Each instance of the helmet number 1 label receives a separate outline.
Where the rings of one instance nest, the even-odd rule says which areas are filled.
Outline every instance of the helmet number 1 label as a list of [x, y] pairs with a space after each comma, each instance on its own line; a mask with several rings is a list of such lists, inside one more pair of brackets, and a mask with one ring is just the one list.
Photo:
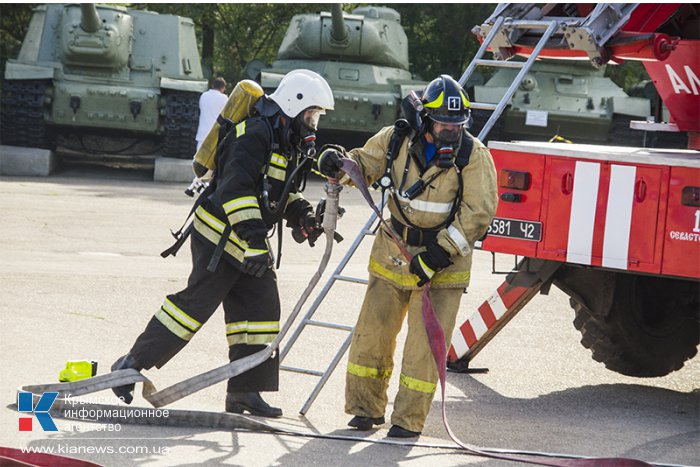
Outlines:
[[695, 216], [695, 224], [693, 230], [694, 233], [700, 233], [700, 210], [696, 210], [695, 213], [694, 218]]

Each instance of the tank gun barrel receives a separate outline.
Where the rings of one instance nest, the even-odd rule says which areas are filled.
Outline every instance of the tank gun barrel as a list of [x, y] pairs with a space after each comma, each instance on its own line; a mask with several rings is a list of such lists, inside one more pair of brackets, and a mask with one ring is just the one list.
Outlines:
[[81, 19], [80, 26], [82, 30], [88, 33], [94, 33], [98, 31], [101, 24], [101, 20], [96, 8], [95, 4], [91, 3], [83, 3], [80, 5], [81, 9]]
[[343, 16], [343, 12], [340, 4], [331, 4], [331, 12], [332, 24], [331, 37], [334, 41], [341, 42], [347, 40], [348, 34]]

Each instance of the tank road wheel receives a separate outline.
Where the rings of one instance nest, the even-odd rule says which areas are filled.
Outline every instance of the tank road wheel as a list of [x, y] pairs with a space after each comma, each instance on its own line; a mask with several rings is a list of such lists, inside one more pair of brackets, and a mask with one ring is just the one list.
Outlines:
[[565, 267], [560, 275], [555, 280], [555, 284], [571, 296], [570, 302], [576, 314], [574, 325], [581, 333], [583, 346], [591, 350], [593, 359], [605, 364], [608, 369], [625, 375], [639, 377], [654, 377], [663, 376], [682, 367], [686, 361], [697, 354], [697, 347], [700, 342], [700, 283], [696, 282], [634, 275], [597, 270]]
[[42, 148], [51, 148], [51, 143], [46, 122], [45, 110], [46, 92], [50, 85], [48, 81], [26, 80], [4, 80], [2, 86], [2, 93], [0, 97], [0, 141], [6, 145]]
[[171, 91], [163, 91], [166, 99], [164, 134], [164, 156], [185, 159], [189, 159], [193, 157], [196, 151], [196, 143], [195, 138], [198, 126], [199, 114], [199, 94], [191, 92]]

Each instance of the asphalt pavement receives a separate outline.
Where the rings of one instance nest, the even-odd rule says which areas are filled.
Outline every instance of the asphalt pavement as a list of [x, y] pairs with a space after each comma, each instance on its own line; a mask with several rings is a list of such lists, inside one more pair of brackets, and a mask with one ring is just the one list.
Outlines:
[[[298, 413], [317, 381], [317, 377], [282, 371], [279, 392], [266, 394], [267, 401], [284, 409], [284, 418], [266, 422], [292, 431], [355, 438], [346, 440], [215, 429], [102, 424], [55, 419], [59, 432], [44, 432], [35, 420], [31, 431], [19, 431], [20, 415], [13, 406], [19, 385], [54, 383], [67, 360], [98, 360], [98, 374], [104, 374], [115, 359], [125, 353], [167, 295], [183, 288], [191, 265], [187, 247], [174, 258], [162, 259], [159, 253], [173, 242], [169, 230], [179, 228], [193, 201], [182, 193], [186, 184], [154, 183], [147, 172], [76, 168], [44, 178], [0, 177], [0, 317], [2, 321], [2, 364], [0, 424], [0, 447], [49, 451], [110, 466], [151, 465], [402, 465], [467, 465], [502, 466], [518, 464], [463, 454], [449, 438], [441, 420], [439, 399], [435, 400], [422, 436], [415, 442], [385, 444], [389, 423], [363, 436], [345, 426], [350, 417], [343, 413], [345, 357], [305, 416]], [[489, 448], [569, 454], [578, 456], [635, 458], [658, 464], [700, 465], [700, 359], [690, 360], [682, 370], [661, 378], [631, 378], [608, 371], [581, 346], [566, 295], [552, 287], [548, 296], [537, 296], [478, 354], [471, 366], [489, 369], [487, 373], [465, 374], [448, 373], [446, 405], [450, 428], [466, 443]], [[223, 315], [219, 310], [182, 352], [162, 369], [144, 372], [160, 389], [227, 362]], [[278, 278], [284, 321], [315, 271], [324, 249], [297, 245], [286, 231]], [[283, 363], [323, 371], [347, 335], [345, 331], [306, 329]], [[334, 287], [315, 315], [319, 320], [352, 325], [357, 317], [365, 286], [342, 282]], [[347, 212], [337, 227], [346, 240], [337, 245], [318, 291], [371, 214], [358, 192], [346, 187], [340, 195]], [[475, 256], [471, 287], [461, 303], [459, 324], [503, 281], [504, 276], [492, 273], [492, 255], [478, 250]], [[223, 411], [225, 384], [220, 383], [172, 404], [173, 409]], [[363, 241], [344, 272], [351, 277], [365, 277], [371, 238]], [[305, 196], [315, 203], [323, 193], [321, 181], [311, 180]], [[110, 391], [85, 396], [84, 402], [116, 402]], [[498, 256], [496, 266], [505, 272], [513, 265], [513, 257]], [[397, 370], [390, 386], [390, 402], [397, 391]], [[147, 408], [149, 404], [138, 394], [133, 406]]]

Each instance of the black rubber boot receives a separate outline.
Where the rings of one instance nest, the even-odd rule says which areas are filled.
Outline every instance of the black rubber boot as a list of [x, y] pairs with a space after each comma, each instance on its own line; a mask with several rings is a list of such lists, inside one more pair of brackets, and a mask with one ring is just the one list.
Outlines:
[[402, 438], [406, 438], [417, 437], [422, 433], [420, 432], [416, 432], [405, 429], [397, 425], [392, 425], [388, 433], [388, 437]]
[[374, 425], [381, 425], [385, 423], [385, 420], [383, 416], [374, 418], [361, 416], [355, 416], [348, 422], [348, 426], [356, 428], [359, 431], [367, 431], [372, 429]]
[[280, 408], [272, 407], [264, 401], [258, 392], [232, 392], [227, 393], [225, 407], [226, 412], [241, 414], [246, 411], [253, 415], [274, 418], [278, 418], [282, 416], [282, 411]]
[[[114, 371], [132, 368], [140, 371], [144, 368], [132, 357], [130, 353], [127, 354], [119, 358], [111, 367], [111, 371]], [[133, 400], [133, 392], [135, 388], [135, 384], [130, 384], [125, 386], [113, 387], [112, 390], [117, 397], [122, 399], [126, 404], [130, 404]]]

